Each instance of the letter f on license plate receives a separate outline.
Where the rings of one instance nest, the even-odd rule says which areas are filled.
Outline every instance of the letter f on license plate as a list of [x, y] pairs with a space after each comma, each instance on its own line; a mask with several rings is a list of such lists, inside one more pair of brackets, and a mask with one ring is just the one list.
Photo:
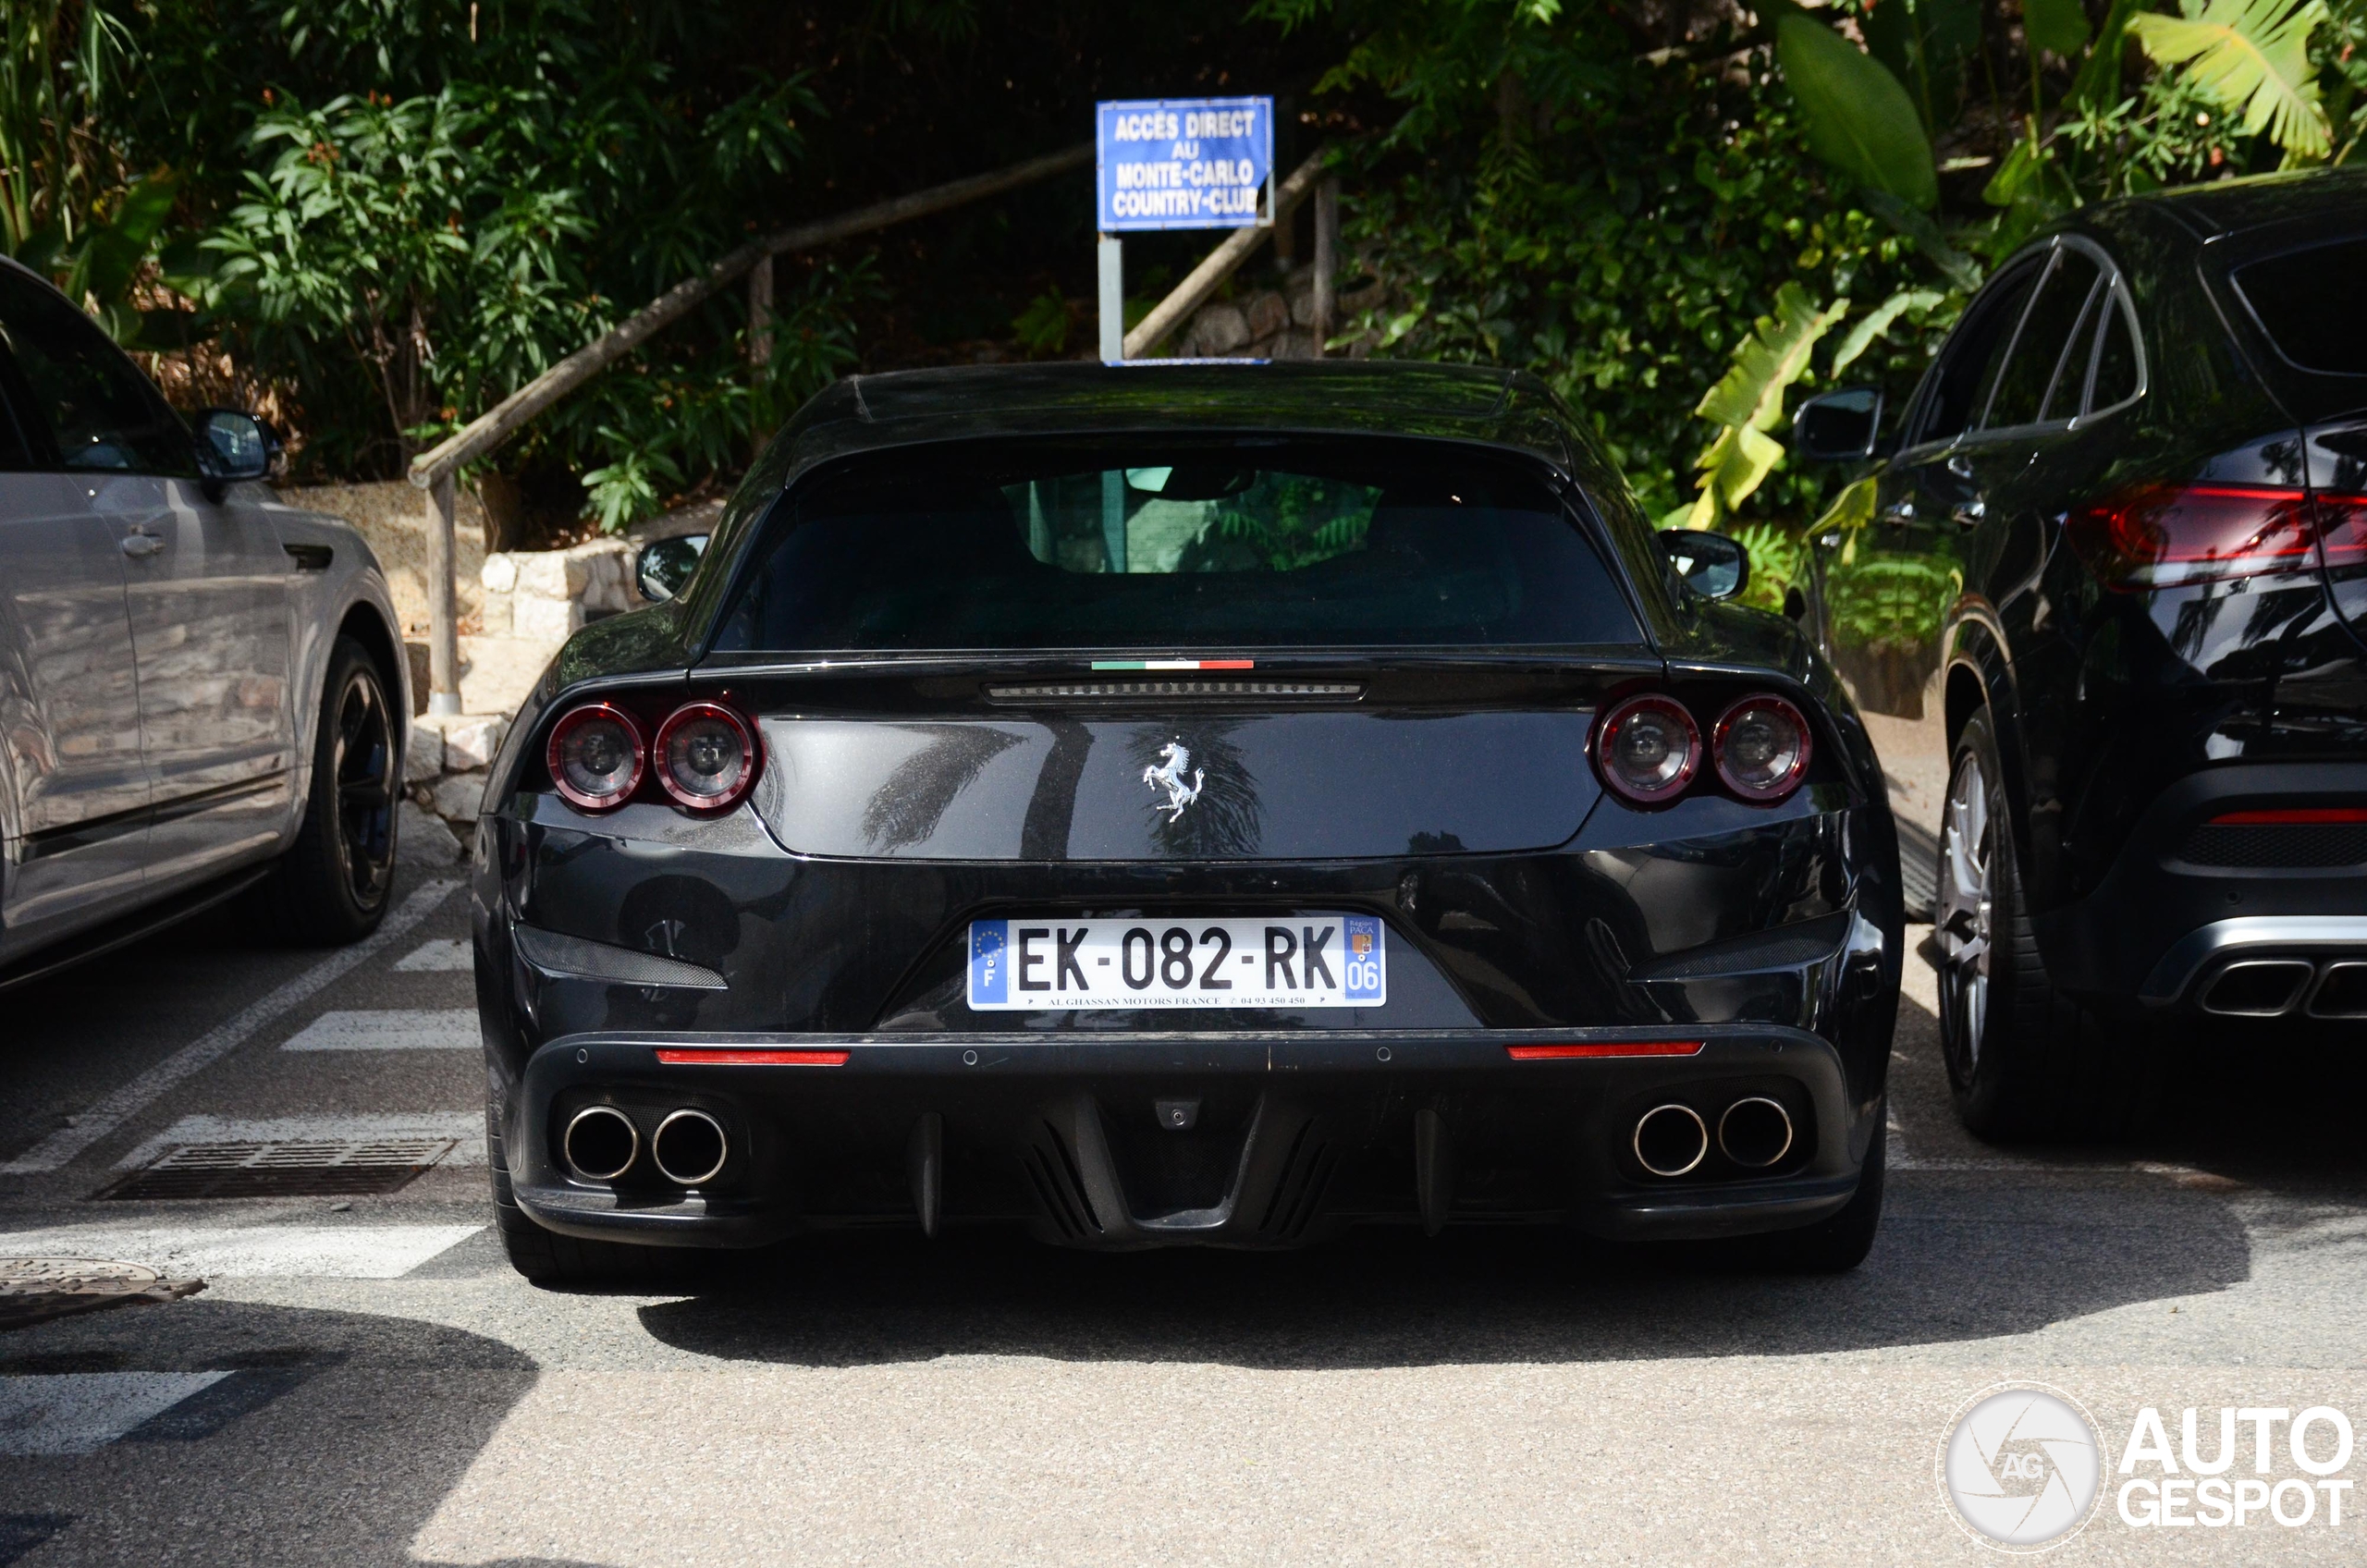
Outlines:
[[1376, 916], [1320, 913], [1271, 917], [1118, 919], [1047, 917], [973, 922], [969, 929], [967, 994], [971, 1009], [983, 1011], [1159, 1008], [1376, 1008], [1386, 1004], [1386, 928]]

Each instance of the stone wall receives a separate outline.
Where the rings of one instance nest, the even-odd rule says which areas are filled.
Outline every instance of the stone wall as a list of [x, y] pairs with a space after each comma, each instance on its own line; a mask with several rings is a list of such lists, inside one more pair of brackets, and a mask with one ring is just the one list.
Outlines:
[[[284, 504], [337, 517], [352, 524], [368, 543], [383, 568], [406, 641], [423, 641], [429, 631], [425, 567], [427, 545], [424, 492], [404, 480], [382, 483], [289, 487], [278, 492]], [[480, 577], [485, 559], [485, 512], [479, 496], [464, 487], [456, 496], [457, 594], [464, 630], [482, 613]]]
[[[1229, 358], [1278, 360], [1308, 360], [1325, 357], [1313, 331], [1313, 268], [1303, 267], [1284, 276], [1280, 287], [1260, 288], [1232, 300], [1212, 301], [1201, 307], [1171, 342], [1166, 353], [1177, 358]], [[1335, 299], [1331, 331], [1336, 338], [1361, 311], [1380, 302], [1384, 289], [1377, 279]], [[1369, 336], [1333, 352], [1358, 359], [1369, 350]]]
[[632, 577], [635, 546], [626, 539], [601, 539], [559, 551], [496, 553], [485, 557], [480, 571], [483, 634], [561, 642], [593, 618], [643, 607], [646, 604]]

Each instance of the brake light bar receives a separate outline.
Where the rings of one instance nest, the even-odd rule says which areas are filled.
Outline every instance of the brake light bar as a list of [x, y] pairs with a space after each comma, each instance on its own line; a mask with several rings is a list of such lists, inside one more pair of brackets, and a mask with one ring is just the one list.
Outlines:
[[839, 1067], [847, 1064], [852, 1053], [845, 1049], [724, 1047], [657, 1048], [654, 1051], [658, 1063], [666, 1065], [789, 1066]]
[[2209, 826], [2331, 825], [2367, 824], [2367, 807], [2319, 807], [2267, 809], [2225, 813], [2209, 819]]
[[1699, 1055], [1705, 1047], [1705, 1042], [1699, 1040], [1579, 1042], [1506, 1046], [1507, 1054], [1514, 1061], [1527, 1061], [1614, 1058], [1682, 1057]]

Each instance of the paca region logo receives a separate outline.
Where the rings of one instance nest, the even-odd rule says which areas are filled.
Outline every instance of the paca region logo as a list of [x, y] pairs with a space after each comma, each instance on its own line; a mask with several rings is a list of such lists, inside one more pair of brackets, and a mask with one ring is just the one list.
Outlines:
[[2092, 1516], [2099, 1496], [2103, 1464], [2094, 1422], [2067, 1393], [2041, 1385], [2016, 1384], [1983, 1390], [1960, 1409], [1942, 1442], [1936, 1465], [1942, 1492], [1962, 1525], [1986, 1544], [2014, 1551], [2042, 1551], [2063, 1543]]

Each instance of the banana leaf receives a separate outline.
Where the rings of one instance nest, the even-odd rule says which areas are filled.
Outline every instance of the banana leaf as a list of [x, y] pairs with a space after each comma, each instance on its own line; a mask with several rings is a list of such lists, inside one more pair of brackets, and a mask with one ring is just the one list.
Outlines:
[[1937, 204], [1937, 180], [1930, 142], [1915, 105], [1897, 77], [1822, 22], [1803, 12], [1788, 10], [1776, 22], [1778, 62], [1804, 113], [1809, 147], [1821, 159], [1856, 183], [1893, 194], [1918, 210], [1929, 211]]

